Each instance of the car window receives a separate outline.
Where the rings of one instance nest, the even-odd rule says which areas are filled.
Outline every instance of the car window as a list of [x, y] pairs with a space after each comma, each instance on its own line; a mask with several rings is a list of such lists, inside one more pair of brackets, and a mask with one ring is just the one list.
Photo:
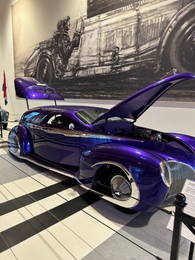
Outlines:
[[108, 110], [104, 108], [94, 108], [92, 109], [88, 109], [77, 112], [76, 115], [80, 120], [86, 124], [90, 124], [94, 121], [104, 113]]
[[66, 126], [67, 127], [72, 123], [74, 123], [73, 120], [64, 115], [60, 114], [56, 114], [52, 116], [51, 116], [46, 123], [50, 125]]

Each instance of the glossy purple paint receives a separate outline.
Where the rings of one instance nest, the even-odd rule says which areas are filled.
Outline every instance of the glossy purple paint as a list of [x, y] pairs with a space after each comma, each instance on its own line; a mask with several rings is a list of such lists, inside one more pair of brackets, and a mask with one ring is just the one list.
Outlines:
[[16, 95], [17, 97], [29, 99], [40, 99], [59, 100], [64, 100], [64, 98], [53, 88], [52, 87], [45, 84], [39, 82], [35, 79], [30, 77], [19, 77], [21, 78], [17, 78], [14, 80]]
[[18, 157], [26, 159], [75, 178], [86, 188], [102, 194], [103, 198], [123, 208], [139, 211], [144, 210], [153, 210], [157, 207], [162, 206], [166, 199], [181, 191], [186, 178], [195, 180], [195, 138], [181, 134], [165, 133], [151, 129], [140, 127], [135, 124], [136, 119], [142, 114], [164, 93], [174, 85], [188, 79], [194, 79], [195, 75], [185, 73], [169, 77], [151, 85], [138, 92], [138, 93], [128, 98], [109, 110], [97, 107], [77, 106], [48, 106], [31, 109], [23, 114], [19, 124], [10, 131], [9, 138], [9, 148], [10, 152]]

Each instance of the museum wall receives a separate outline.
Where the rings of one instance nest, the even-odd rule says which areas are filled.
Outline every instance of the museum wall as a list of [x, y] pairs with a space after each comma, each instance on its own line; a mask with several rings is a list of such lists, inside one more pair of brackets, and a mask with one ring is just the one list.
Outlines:
[[[13, 34], [12, 20], [11, 5], [17, 1], [11, 0], [1, 0], [0, 3], [0, 79], [3, 84], [3, 72], [5, 69], [6, 75], [8, 92], [7, 90], [8, 104], [5, 106], [3, 98], [3, 94], [0, 95], [0, 104], [2, 107], [10, 112], [10, 118], [14, 120], [14, 119], [18, 119], [21, 114], [27, 109], [27, 104], [25, 99], [16, 98], [14, 84], [15, 74], [14, 57]], [[188, 134], [195, 135], [195, 107], [193, 102], [179, 102], [176, 100], [172, 101], [162, 101], [158, 102], [151, 108], [146, 112], [142, 118], [138, 120], [137, 124], [146, 126], [165, 131], [178, 132], [182, 132]], [[63, 103], [70, 104], [95, 104], [95, 103], [99, 106], [110, 107], [118, 102], [114, 98], [109, 100], [104, 100], [96, 99], [98, 100], [86, 99], [80, 99], [72, 97], [73, 98], [65, 98], [65, 101], [58, 101], [59, 104]], [[53, 101], [39, 100], [30, 100], [29, 103], [29, 107], [36, 107], [34, 106], [53, 104]], [[144, 81], [143, 75], [140, 72], [140, 77]], [[33, 23], [32, 19], [30, 23]], [[143, 88], [145, 85], [143, 83]], [[25, 17], [28, 19], [28, 16]]]

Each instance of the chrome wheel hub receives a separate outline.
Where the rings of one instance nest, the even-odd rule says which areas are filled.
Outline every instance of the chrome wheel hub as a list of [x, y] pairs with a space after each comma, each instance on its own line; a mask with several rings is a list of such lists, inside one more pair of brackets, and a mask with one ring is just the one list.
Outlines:
[[128, 200], [130, 198], [132, 191], [131, 185], [127, 179], [124, 176], [120, 175], [115, 175], [111, 180], [110, 182], [111, 192], [112, 195], [115, 199], [125, 201], [123, 200]]

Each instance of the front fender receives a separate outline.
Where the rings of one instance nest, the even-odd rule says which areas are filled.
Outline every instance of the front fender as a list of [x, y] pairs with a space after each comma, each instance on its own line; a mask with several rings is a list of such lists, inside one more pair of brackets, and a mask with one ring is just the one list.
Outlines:
[[138, 189], [139, 193], [139, 203], [136, 203], [135, 210], [142, 210], [146, 208], [148, 209], [152, 205], [157, 206], [161, 204], [165, 199], [168, 192], [168, 188], [164, 183], [161, 177], [160, 170], [160, 163], [162, 159], [154, 154], [140, 149], [123, 145], [105, 144], [99, 146], [83, 152], [81, 157], [80, 164], [80, 180], [85, 179], [89, 180], [88, 184], [88, 188], [92, 187], [94, 180], [96, 180], [96, 175], [101, 168], [107, 165], [114, 165], [122, 169], [127, 176], [129, 180], [132, 178], [136, 185]]
[[159, 165], [162, 160], [161, 158], [153, 153], [137, 148], [124, 145], [108, 144], [103, 144], [90, 149], [83, 152], [81, 157], [80, 166], [83, 176], [85, 167], [91, 168], [93, 165], [102, 161], [113, 161], [122, 165], [130, 171], [134, 177], [138, 182], [145, 171], [150, 170], [150, 176], [159, 177]]
[[189, 136], [189, 135], [174, 133], [167, 133], [171, 136], [172, 136], [183, 143], [183, 144], [187, 146], [191, 149], [192, 149], [195, 154], [195, 137]]

